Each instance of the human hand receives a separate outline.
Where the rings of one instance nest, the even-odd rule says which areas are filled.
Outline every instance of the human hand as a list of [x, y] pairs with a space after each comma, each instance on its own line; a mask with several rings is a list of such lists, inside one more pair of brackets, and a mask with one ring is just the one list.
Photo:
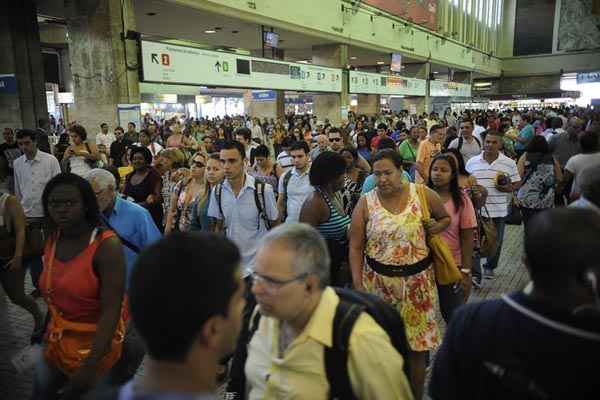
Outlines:
[[11, 271], [16, 271], [21, 269], [22, 267], [22, 256], [15, 256], [5, 265], [6, 270]]

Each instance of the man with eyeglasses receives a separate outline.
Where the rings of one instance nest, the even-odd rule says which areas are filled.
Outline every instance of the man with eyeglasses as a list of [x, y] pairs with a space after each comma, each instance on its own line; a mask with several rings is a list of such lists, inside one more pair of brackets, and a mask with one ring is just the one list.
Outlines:
[[[333, 288], [328, 287], [330, 257], [325, 242], [316, 229], [306, 224], [290, 223], [275, 228], [265, 236], [256, 256], [253, 291], [258, 305], [252, 320], [256, 321], [256, 314], [260, 313], [261, 317], [248, 345], [248, 355], [246, 363], [246, 384], [250, 399], [279, 399], [283, 398], [328, 399], [330, 387], [325, 368], [325, 348], [332, 346], [332, 330], [337, 306], [340, 300]], [[351, 332], [349, 342], [348, 367], [351, 389], [357, 399], [412, 399], [410, 387], [403, 370], [403, 359], [391, 343], [388, 334], [367, 314], [362, 312]]]

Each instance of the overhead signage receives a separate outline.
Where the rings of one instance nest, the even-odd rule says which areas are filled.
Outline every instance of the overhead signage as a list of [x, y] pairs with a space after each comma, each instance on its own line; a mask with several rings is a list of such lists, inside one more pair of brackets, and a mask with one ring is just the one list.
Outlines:
[[14, 74], [0, 74], [0, 93], [9, 94], [15, 94], [16, 92], [16, 78]]
[[399, 76], [355, 71], [350, 71], [349, 76], [349, 92], [359, 94], [401, 95], [412, 96], [425, 96], [426, 92], [426, 80]]
[[467, 84], [454, 82], [432, 80], [430, 83], [430, 97], [471, 97], [471, 84]]
[[577, 73], [577, 84], [581, 84], [590, 83], [600, 82], [600, 71], [594, 71], [596, 72], [581, 73]]
[[252, 95], [253, 101], [262, 102], [275, 101], [276, 99], [276, 91], [268, 90], [264, 90], [266, 91], [252, 91]]
[[341, 93], [342, 88], [342, 69], [325, 67], [308, 64], [294, 63], [207, 50], [178, 45], [148, 41], [141, 41], [143, 81], [147, 82], [177, 84], [281, 90], [325, 92]]

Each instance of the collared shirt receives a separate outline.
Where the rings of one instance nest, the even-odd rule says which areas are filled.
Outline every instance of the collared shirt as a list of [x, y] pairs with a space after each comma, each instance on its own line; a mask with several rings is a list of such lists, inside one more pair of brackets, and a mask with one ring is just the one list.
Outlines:
[[[124, 238], [140, 249], [143, 249], [161, 238], [161, 234], [148, 211], [141, 206], [130, 201], [122, 199], [117, 195], [113, 209], [109, 217], [108, 221], [113, 230], [118, 234], [118, 236]], [[127, 288], [129, 285], [129, 280], [138, 254], [125, 245], [123, 245], [127, 268]]]
[[31, 218], [39, 218], [44, 217], [44, 212], [42, 202], [42, 194], [47, 183], [55, 176], [61, 173], [60, 166], [57, 159], [53, 155], [43, 152], [38, 149], [34, 158], [30, 160], [23, 155], [15, 160], [13, 164], [14, 171], [15, 193], [23, 207], [26, 217]]
[[285, 151], [281, 151], [277, 157], [277, 158], [276, 162], [280, 165], [283, 170], [286, 171], [293, 167], [293, 158], [290, 154]]
[[107, 150], [109, 150], [111, 145], [116, 139], [116, 138], [114, 134], [109, 132], [110, 133], [105, 134], [101, 132], [96, 135], [95, 141], [97, 146], [101, 145], [105, 146]]
[[[429, 174], [429, 169], [434, 157], [438, 155], [441, 151], [441, 144], [431, 142], [430, 139], [424, 139], [419, 145], [416, 159], [417, 163], [421, 163], [423, 167], [426, 174]], [[421, 176], [417, 170], [416, 175], [416, 183], [424, 183], [427, 177]]]
[[286, 174], [291, 174], [287, 186], [287, 203], [285, 206], [287, 210], [287, 216], [285, 222], [295, 222], [299, 221], [299, 215], [304, 202], [314, 190], [309, 181], [309, 169], [302, 174], [294, 167], [288, 172], [283, 173], [279, 179], [278, 192], [283, 197], [284, 189], [284, 182]]
[[[244, 184], [236, 198], [228, 178], [222, 183], [221, 202], [222, 216], [216, 196], [217, 185], [211, 191], [208, 213], [209, 217], [223, 220], [226, 234], [239, 248], [242, 256], [242, 265], [244, 269], [244, 276], [248, 276], [253, 271], [255, 255], [258, 247], [259, 241], [267, 231], [264, 221], [260, 218], [255, 199], [255, 178], [246, 173]], [[278, 219], [278, 211], [274, 194], [274, 190], [271, 185], [265, 184], [264, 192], [265, 204], [265, 212], [269, 220], [274, 221]]]
[[490, 164], [483, 157], [483, 153], [470, 159], [466, 165], [466, 170], [477, 179], [478, 184], [484, 186], [488, 192], [488, 196], [486, 202], [486, 207], [489, 213], [489, 217], [494, 218], [504, 217], [508, 215], [508, 206], [512, 197], [511, 193], [500, 192], [496, 188], [496, 180], [499, 174], [507, 174], [513, 184], [521, 180], [515, 161], [499, 152], [498, 158]]
[[[339, 298], [333, 289], [328, 287], [323, 292], [318, 305], [302, 333], [293, 340], [281, 357], [278, 353], [281, 321], [263, 315], [258, 328], [249, 344], [246, 372], [250, 400], [265, 399], [310, 399], [319, 400], [328, 398], [329, 386], [325, 370], [324, 355], [324, 346], [332, 347], [332, 329], [334, 317]], [[351, 334], [349, 344], [348, 368], [351, 385], [356, 397], [363, 400], [374, 399], [412, 399], [412, 393], [403, 369], [404, 360], [391, 343], [388, 335], [368, 314], [362, 313], [357, 320]]]
[[[480, 154], [482, 150], [481, 142], [473, 136], [470, 141], [464, 138], [463, 138], [461, 147], [459, 150], [463, 157], [465, 163], [472, 158]], [[460, 138], [457, 138], [451, 141], [448, 147], [458, 149], [460, 142]]]
[[317, 145], [316, 147], [311, 150], [309, 154], [312, 161], [314, 161], [322, 152], [327, 151], [332, 151], [328, 148], [327, 148], [324, 150], [322, 150], [320, 146]]

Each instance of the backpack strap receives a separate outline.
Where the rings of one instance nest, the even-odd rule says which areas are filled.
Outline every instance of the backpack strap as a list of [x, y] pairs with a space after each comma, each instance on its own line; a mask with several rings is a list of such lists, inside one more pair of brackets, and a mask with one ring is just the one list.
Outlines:
[[457, 148], [459, 152], [461, 151], [464, 141], [464, 139], [461, 134], [458, 139], [458, 144]]
[[283, 182], [283, 189], [284, 215], [282, 221], [286, 221], [288, 214], [287, 210], [288, 210], [287, 202], [288, 200], [288, 189], [289, 183], [291, 179], [293, 169], [289, 169], [291, 170], [286, 171], [284, 175]]
[[340, 300], [335, 313], [332, 330], [332, 347], [325, 347], [324, 351], [325, 369], [327, 378], [330, 386], [328, 399], [333, 400], [352, 400], [357, 398], [353, 393], [347, 365], [349, 352], [349, 341], [354, 326], [358, 318], [365, 308], [363, 306]]
[[215, 188], [215, 195], [220, 213], [223, 219], [224, 222], [225, 218], [225, 217], [222, 206], [222, 192], [223, 188], [222, 187], [222, 183], [219, 183]]
[[271, 224], [266, 213], [265, 184], [263, 181], [255, 178], [255, 187], [254, 193], [255, 201], [258, 212], [258, 223], [257, 230], [260, 229], [260, 220], [263, 220], [268, 231], [271, 229]]

